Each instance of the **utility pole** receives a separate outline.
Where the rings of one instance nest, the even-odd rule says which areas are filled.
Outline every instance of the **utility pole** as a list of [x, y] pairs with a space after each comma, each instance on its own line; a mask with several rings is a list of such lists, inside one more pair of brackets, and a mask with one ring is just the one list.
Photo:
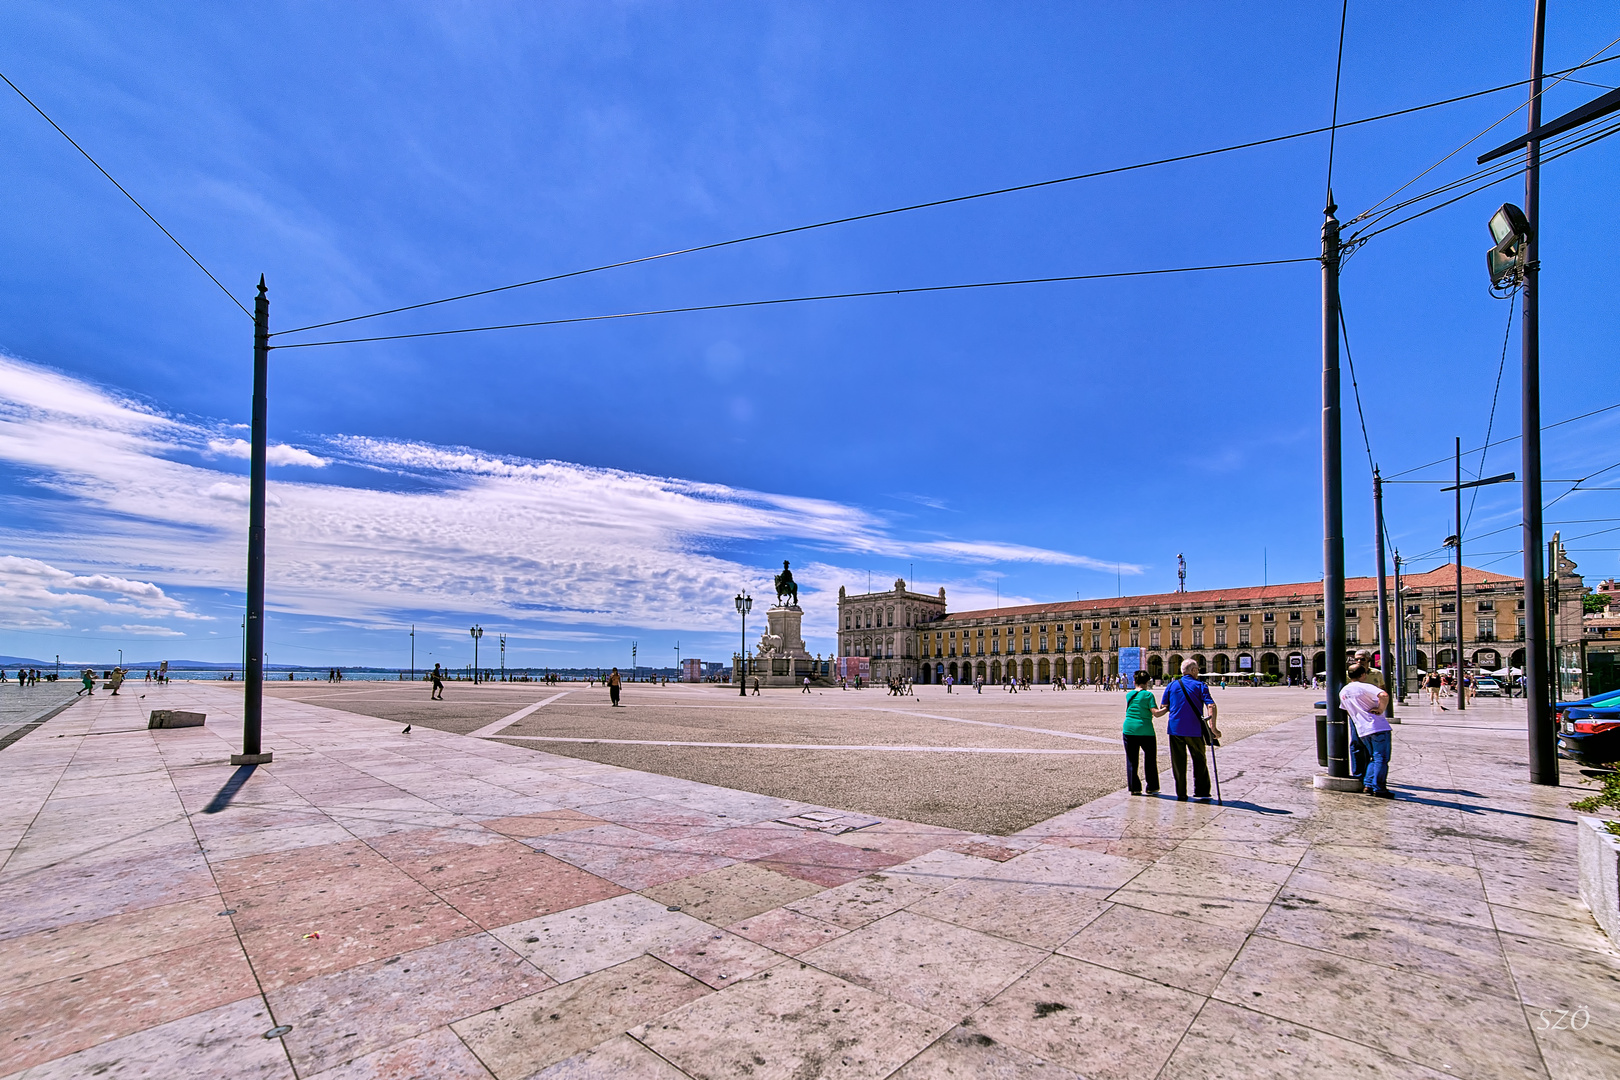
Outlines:
[[1325, 634], [1328, 775], [1316, 778], [1316, 786], [1351, 791], [1358, 782], [1350, 776], [1348, 722], [1339, 705], [1346, 638], [1344, 611], [1344, 574], [1339, 343], [1339, 276], [1341, 255], [1340, 224], [1335, 216], [1336, 205], [1329, 189], [1322, 233], [1322, 407], [1321, 424], [1323, 487], [1323, 582]]
[[1186, 569], [1186, 562], [1182, 554], [1178, 554], [1178, 593], [1185, 593]]
[[1405, 705], [1407, 657], [1409, 653], [1408, 629], [1405, 616], [1401, 571], [1402, 560], [1396, 548], [1393, 554], [1394, 580], [1394, 605], [1397, 618], [1395, 635], [1396, 649], [1398, 656], [1396, 665], [1395, 688], [1399, 704]]
[[410, 654], [411, 652], [410, 669], [411, 681], [414, 681], [414, 624], [412, 624], [411, 630], [409, 635], [410, 639]]
[[751, 608], [753, 598], [745, 592], [740, 592], [735, 598], [735, 606], [741, 618], [741, 638], [739, 654], [734, 665], [734, 675], [738, 683], [740, 696], [746, 696], [746, 617]]
[[264, 616], [268, 365], [269, 305], [265, 280], [262, 274], [255, 303], [254, 326], [254, 366], [250, 445], [250, 485], [247, 587], [244, 634], [245, 656], [244, 724], [242, 752], [231, 756], [231, 764], [248, 765], [270, 763], [272, 756], [261, 749], [264, 661]]
[[1550, 677], [1549, 683], [1555, 701], [1562, 693], [1561, 679], [1562, 669], [1558, 652], [1558, 613], [1560, 601], [1558, 579], [1563, 553], [1560, 532], [1555, 531], [1552, 538], [1547, 544], [1548, 556], [1547, 593], [1548, 601], [1548, 656]]
[[632, 658], [631, 681], [636, 681], [637, 659], [636, 661], [638, 642], [632, 641]]
[[[1549, 680], [1543, 643], [1548, 639], [1541, 559], [1543, 528], [1539, 353], [1539, 192], [1540, 140], [1533, 138], [1528, 141], [1524, 209], [1529, 228], [1523, 276], [1521, 407], [1522, 535], [1524, 592], [1526, 621], [1525, 663], [1526, 697], [1530, 782], [1557, 787], [1559, 775], [1553, 707], [1556, 683]], [[1540, 128], [1546, 8], [1546, 0], [1534, 0], [1531, 75], [1529, 90], [1528, 131]]]
[[1373, 477], [1375, 541], [1377, 576], [1376, 592], [1378, 608], [1377, 632], [1380, 670], [1391, 699], [1386, 715], [1391, 722], [1395, 722], [1395, 696], [1393, 692], [1388, 600], [1386, 594], [1385, 561], [1385, 545], [1381, 473], [1375, 466]]
[[478, 656], [478, 644], [483, 634], [481, 626], [475, 625], [469, 629], [472, 638], [475, 650], [474, 664], [472, 666], [471, 676], [475, 685], [480, 681], [479, 677]]
[[1462, 536], [1463, 526], [1461, 515], [1460, 437], [1456, 437], [1454, 466], [1455, 520], [1456, 533], [1455, 538], [1456, 564], [1455, 569], [1455, 643], [1457, 706], [1459, 711], [1466, 711], [1466, 694], [1464, 686], [1463, 633], [1463, 540]]
[[499, 634], [500, 658], [500, 680], [502, 683], [506, 682], [505, 659], [506, 637], [504, 633]]

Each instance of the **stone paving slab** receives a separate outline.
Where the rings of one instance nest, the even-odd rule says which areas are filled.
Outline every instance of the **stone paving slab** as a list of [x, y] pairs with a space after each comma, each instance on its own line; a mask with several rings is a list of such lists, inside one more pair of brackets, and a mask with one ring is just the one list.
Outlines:
[[[1225, 806], [1110, 794], [1005, 838], [889, 818], [838, 836], [783, 821], [822, 822], [845, 811], [606, 765], [292, 701], [267, 701], [268, 766], [231, 768], [241, 698], [235, 689], [176, 683], [140, 701], [100, 696], [76, 702], [0, 755], [0, 1077], [498, 1078], [931, 1077], [1295, 1077], [1330, 1071], [1361, 1077], [1538, 1077], [1591, 1080], [1620, 1075], [1620, 957], [1577, 898], [1572, 790], [1533, 788], [1524, 779], [1522, 713], [1510, 703], [1485, 703], [1466, 719], [1412, 710], [1395, 736], [1394, 802], [1315, 790], [1310, 719], [1285, 722], [1220, 750]], [[206, 728], [146, 731], [140, 719], [153, 698], [210, 714]]]

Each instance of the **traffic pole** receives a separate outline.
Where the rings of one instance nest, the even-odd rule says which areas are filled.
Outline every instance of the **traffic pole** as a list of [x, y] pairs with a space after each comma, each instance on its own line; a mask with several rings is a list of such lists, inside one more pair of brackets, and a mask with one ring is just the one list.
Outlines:
[[1455, 591], [1455, 636], [1454, 649], [1457, 697], [1457, 707], [1459, 711], [1466, 711], [1466, 694], [1464, 686], [1463, 633], [1463, 548], [1461, 506], [1460, 437], [1455, 437], [1454, 482], [1456, 542]]
[[1329, 190], [1322, 233], [1322, 404], [1321, 427], [1322, 455], [1325, 657], [1328, 757], [1328, 775], [1315, 780], [1319, 787], [1347, 790], [1360, 786], [1350, 776], [1349, 743], [1346, 719], [1340, 708], [1346, 638], [1344, 611], [1344, 564], [1339, 351], [1339, 279], [1341, 252], [1340, 224], [1334, 215], [1337, 207]]
[[1385, 682], [1385, 689], [1390, 695], [1390, 703], [1385, 717], [1392, 722], [1398, 722], [1395, 718], [1395, 699], [1390, 647], [1388, 598], [1386, 594], [1384, 525], [1381, 474], [1375, 466], [1373, 477], [1375, 540], [1377, 579], [1376, 591], [1378, 610], [1377, 628], [1380, 672]]

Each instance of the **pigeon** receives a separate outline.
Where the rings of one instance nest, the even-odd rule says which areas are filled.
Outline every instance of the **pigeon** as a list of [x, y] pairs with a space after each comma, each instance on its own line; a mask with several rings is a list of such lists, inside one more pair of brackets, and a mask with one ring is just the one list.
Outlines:
[[408, 734], [412, 731], [412, 726], [408, 724], [403, 730], [401, 734]]

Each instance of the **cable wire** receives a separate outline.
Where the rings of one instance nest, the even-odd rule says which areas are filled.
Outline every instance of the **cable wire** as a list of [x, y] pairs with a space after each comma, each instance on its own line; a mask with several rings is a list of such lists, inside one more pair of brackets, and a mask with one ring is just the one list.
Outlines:
[[[1620, 403], [1615, 403], [1541, 427], [1543, 432], [1584, 419], [1620, 408]], [[1432, 467], [1452, 460], [1452, 454], [1442, 458], [1392, 474], [1385, 478], [1385, 483], [1397, 482], [1394, 478]], [[1490, 445], [1503, 445], [1520, 439], [1521, 435], [1515, 434]], [[1464, 452], [1470, 454], [1485, 447], [1471, 449]]]
[[[1524, 106], [1516, 106], [1510, 111], [1449, 153], [1435, 162], [1356, 217], [1351, 219], [1352, 223], [1373, 212], [1380, 206], [1462, 151], [1518, 112]], [[1589, 64], [1599, 56], [1620, 42], [1620, 35], [1592, 54], [1585, 63], [1569, 70], [1577, 70]], [[1536, 96], [1541, 96], [1564, 80], [1568, 75], [1558, 75], [1545, 85]]]
[[1333, 100], [1330, 129], [1330, 142], [1328, 158], [1326, 187], [1327, 193], [1327, 203], [1332, 204], [1332, 176], [1336, 144], [1337, 122], [1343, 56], [1348, 8], [1348, 0], [1343, 0], [1337, 54]]
[[803, 303], [830, 300], [952, 291], [1012, 286], [1151, 276], [1302, 263], [1318, 263], [1320, 258], [1312, 257], [1081, 275], [1075, 275], [863, 291], [724, 303], [469, 327], [465, 328], [367, 337], [272, 345], [276, 350], [445, 336], [502, 330], [617, 320], [662, 315]]
[[[509, 284], [274, 332], [272, 336], [294, 334], [533, 286], [615, 269], [772, 238], [925, 209], [1112, 175], [1295, 140], [1327, 132], [1329, 127], [1316, 128], [1237, 144], [1084, 173], [935, 200], [765, 232], [580, 269]], [[1333, 125], [1346, 128], [1390, 119], [1512, 89], [1530, 83], [1525, 79], [1470, 93]], [[1593, 61], [1554, 74], [1562, 74], [1619, 60], [1620, 56]]]
[[1368, 460], [1370, 472], [1377, 472], [1371, 451], [1359, 389], [1349, 342], [1347, 327], [1344, 319], [1342, 302], [1338, 307], [1339, 321], [1345, 348], [1345, 354], [1351, 376], [1353, 392]]
[[110, 182], [217, 286], [240, 309], [251, 319], [253, 315], [202, 263], [117, 180], [79, 144], [14, 83], [1, 72], [0, 78], [43, 118]]
[[[1517, 297], [1517, 289], [1510, 301], [1510, 307], [1499, 366], [1488, 421], [1484, 446], [1480, 449], [1481, 457], [1476, 476], [1482, 478], [1485, 474], [1484, 469], [1494, 423], [1494, 415], [1497, 406], [1502, 377], [1505, 370], [1505, 361], [1512, 328]], [[1472, 517], [1480, 489], [1476, 487], [1472, 491], [1468, 513], [1464, 521], [1463, 532], [1466, 532], [1466, 528]]]

